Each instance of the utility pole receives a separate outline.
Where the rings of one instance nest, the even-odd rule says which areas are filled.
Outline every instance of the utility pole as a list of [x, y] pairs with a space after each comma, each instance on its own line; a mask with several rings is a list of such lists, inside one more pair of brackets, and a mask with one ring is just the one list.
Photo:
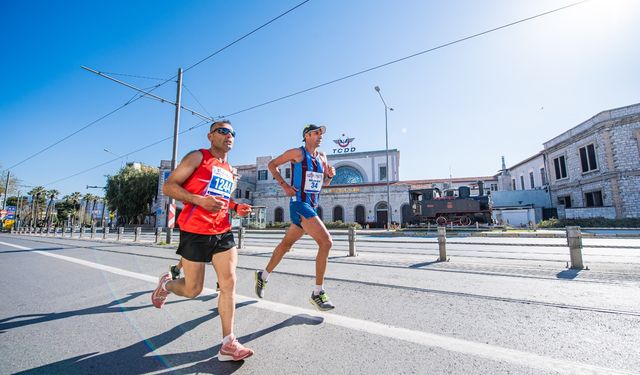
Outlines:
[[2, 207], [3, 211], [6, 207], [6, 204], [8, 189], [10, 175], [10, 171], [8, 169], [7, 172], [7, 177], [6, 181], [5, 186], [4, 198]]
[[[173, 148], [171, 163], [171, 173], [176, 167], [176, 161], [178, 149], [178, 140], [180, 116], [181, 104], [181, 93], [183, 72], [181, 67], [179, 68], [178, 73], [176, 100], [176, 104], [174, 125]], [[175, 199], [170, 197], [167, 209], [167, 226], [166, 243], [171, 245], [172, 241], [173, 228], [175, 225]]]

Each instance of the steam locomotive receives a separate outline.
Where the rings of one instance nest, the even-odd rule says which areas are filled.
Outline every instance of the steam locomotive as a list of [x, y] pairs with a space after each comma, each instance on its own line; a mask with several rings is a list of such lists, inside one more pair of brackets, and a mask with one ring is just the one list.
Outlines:
[[484, 195], [482, 183], [479, 181], [479, 196], [470, 196], [470, 188], [467, 186], [460, 186], [457, 190], [451, 189], [442, 191], [437, 188], [413, 189], [409, 191], [410, 197], [410, 205], [412, 216], [409, 222], [413, 224], [430, 223], [434, 223], [440, 225], [446, 225], [451, 223], [466, 226], [477, 222], [489, 224], [492, 223], [492, 219], [490, 202], [488, 196]]

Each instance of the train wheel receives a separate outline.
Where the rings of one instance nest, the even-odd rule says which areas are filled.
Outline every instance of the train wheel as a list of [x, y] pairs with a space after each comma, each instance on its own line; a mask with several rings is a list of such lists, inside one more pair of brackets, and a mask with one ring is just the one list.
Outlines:
[[467, 226], [471, 224], [471, 218], [470, 220], [469, 216], [462, 216], [460, 219], [460, 225], [465, 226]]
[[445, 226], [447, 222], [447, 221], [446, 217], [442, 216], [440, 216], [436, 218], [436, 223], [441, 226]]

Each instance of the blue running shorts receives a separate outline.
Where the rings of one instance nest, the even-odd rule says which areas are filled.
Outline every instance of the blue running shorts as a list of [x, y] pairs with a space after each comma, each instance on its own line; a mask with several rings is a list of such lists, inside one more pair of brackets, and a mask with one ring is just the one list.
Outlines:
[[290, 215], [292, 224], [294, 224], [299, 227], [302, 228], [301, 224], [301, 220], [300, 215], [307, 219], [313, 217], [318, 216], [316, 210], [309, 205], [308, 203], [304, 202], [290, 202]]

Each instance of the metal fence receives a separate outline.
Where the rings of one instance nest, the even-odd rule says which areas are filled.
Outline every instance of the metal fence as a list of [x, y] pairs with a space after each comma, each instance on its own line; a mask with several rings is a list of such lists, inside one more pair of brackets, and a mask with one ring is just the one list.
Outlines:
[[[78, 227], [63, 227], [39, 228], [25, 227], [11, 232], [23, 235], [32, 236], [70, 238], [93, 240], [117, 241], [133, 243], [145, 243], [166, 244], [167, 228], [120, 227], [112, 231], [107, 227], [82, 228]], [[375, 243], [381, 243], [381, 238], [376, 236], [385, 233], [378, 230], [357, 230], [353, 227], [343, 230], [331, 230], [333, 245], [332, 250], [346, 251], [349, 257], [358, 256], [358, 244]], [[247, 246], [274, 247], [279, 243], [286, 232], [285, 230], [248, 230], [244, 228], [233, 228], [239, 250]], [[540, 246], [568, 247], [570, 260], [572, 269], [584, 269], [584, 265], [582, 253], [582, 234], [579, 227], [566, 227], [566, 245], [558, 244]], [[447, 240], [447, 227], [437, 227], [437, 242], [439, 255], [437, 261], [444, 262], [450, 260], [447, 253], [448, 242], [453, 245], [457, 242]], [[304, 238], [296, 244], [296, 248], [303, 248], [315, 249], [317, 244], [310, 238]], [[434, 242], [420, 241], [416, 239], [397, 239], [391, 238], [390, 241], [398, 246], [404, 243], [416, 244], [417, 243], [434, 244]], [[491, 243], [484, 243], [485, 245], [498, 246], [511, 246], [511, 244]], [[172, 238], [177, 238], [178, 230], [172, 230]]]

